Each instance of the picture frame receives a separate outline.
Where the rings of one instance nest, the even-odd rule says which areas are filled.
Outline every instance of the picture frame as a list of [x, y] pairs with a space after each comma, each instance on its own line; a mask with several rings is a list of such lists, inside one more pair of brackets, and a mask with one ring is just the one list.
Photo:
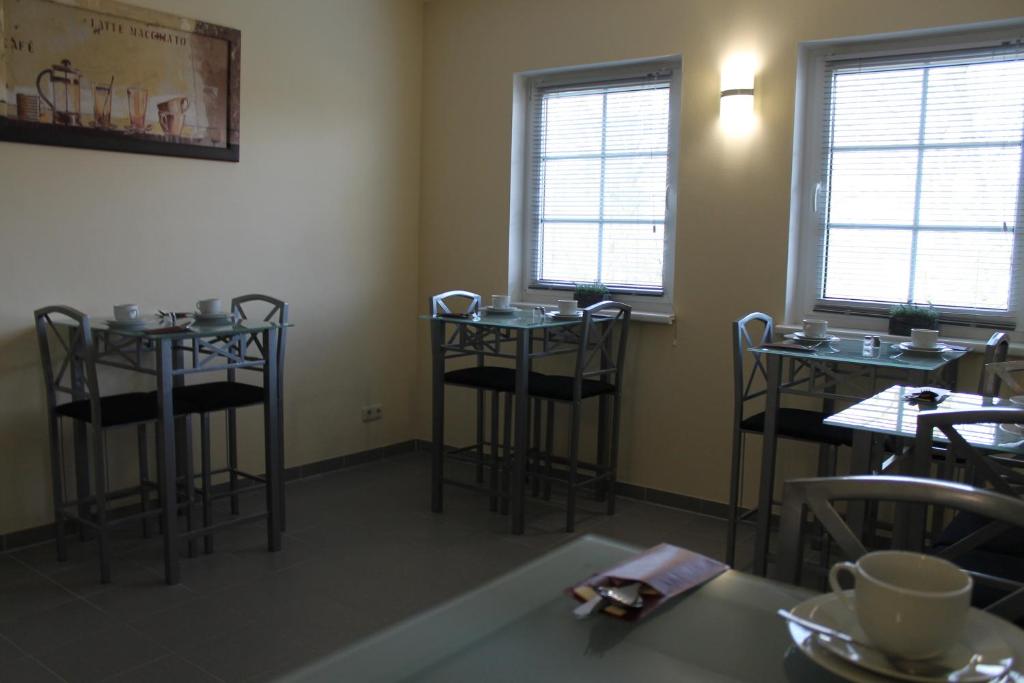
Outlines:
[[240, 30], [109, 0], [0, 0], [0, 141], [60, 146], [238, 162], [240, 157], [240, 84], [241, 34]]

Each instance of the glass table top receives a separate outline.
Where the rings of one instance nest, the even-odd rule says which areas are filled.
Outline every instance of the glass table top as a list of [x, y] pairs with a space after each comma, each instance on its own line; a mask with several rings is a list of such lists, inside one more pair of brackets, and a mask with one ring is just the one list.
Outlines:
[[[1007, 400], [987, 398], [976, 394], [954, 393], [936, 406], [915, 404], [904, 400], [907, 396], [920, 388], [896, 385], [825, 419], [825, 424], [882, 434], [912, 438], [916, 435], [917, 417], [921, 412], [968, 410], [989, 407], [1018, 407]], [[988, 424], [958, 425], [957, 430], [971, 444], [982, 448], [1024, 455], [1024, 429], [1015, 425]], [[937, 429], [932, 436], [937, 442], [948, 443], [947, 439]]]
[[764, 346], [752, 349], [753, 353], [773, 355], [810, 361], [824, 361], [909, 370], [932, 371], [940, 369], [949, 363], [959, 359], [966, 354], [967, 350], [948, 350], [941, 353], [914, 353], [901, 350], [896, 343], [883, 342], [879, 351], [870, 356], [863, 354], [863, 339], [841, 339], [833, 342], [820, 344], [809, 351], [800, 349], [790, 349]]
[[144, 324], [137, 327], [118, 325], [109, 319], [94, 318], [90, 320], [92, 329], [96, 332], [145, 339], [187, 339], [214, 336], [228, 336], [263, 332], [272, 328], [292, 327], [291, 322], [283, 325], [273, 322], [257, 320], [245, 320], [237, 322], [211, 323], [195, 322], [190, 328], [173, 332], [156, 332], [171, 326], [168, 321], [147, 318]]
[[[489, 313], [485, 310], [471, 318], [454, 317], [441, 315], [436, 317], [448, 323], [483, 327], [513, 329], [542, 329], [564, 327], [576, 325], [582, 321], [582, 317], [570, 319], [562, 319], [556, 318], [549, 314], [538, 315], [530, 308], [517, 308], [513, 314], [501, 314]], [[425, 320], [434, 320], [435, 316], [425, 314], [418, 317]]]
[[619, 681], [732, 681], [833, 683], [839, 681], [793, 650], [785, 625], [775, 613], [778, 608], [789, 608], [811, 594], [807, 590], [731, 570], [670, 603], [641, 622], [629, 623], [600, 615], [581, 621], [571, 614], [576, 603], [563, 592], [569, 586], [638, 552], [637, 548], [595, 536], [584, 536], [560, 547], [526, 565], [434, 609], [420, 614], [284, 678], [291, 682], [366, 681]]

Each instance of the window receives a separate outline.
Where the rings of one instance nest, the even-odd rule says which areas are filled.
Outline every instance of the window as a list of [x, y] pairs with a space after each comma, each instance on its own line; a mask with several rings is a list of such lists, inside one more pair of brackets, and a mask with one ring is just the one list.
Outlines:
[[1015, 264], [1022, 263], [1022, 139], [1024, 135], [1024, 50], [1019, 39], [990, 41], [979, 45], [976, 37], [972, 46], [935, 45], [865, 52], [864, 45], [823, 52], [811, 60], [804, 121], [803, 213], [800, 234], [802, 315], [812, 310], [837, 313], [883, 314], [894, 303], [934, 304], [949, 323], [1015, 326], [1020, 300]]
[[534, 76], [524, 82], [528, 98], [525, 149], [523, 281], [533, 300], [547, 290], [558, 299], [557, 290], [571, 289], [578, 282], [601, 282], [620, 298], [644, 296], [670, 302], [674, 229], [679, 63], [661, 62], [606, 69], [591, 69]]

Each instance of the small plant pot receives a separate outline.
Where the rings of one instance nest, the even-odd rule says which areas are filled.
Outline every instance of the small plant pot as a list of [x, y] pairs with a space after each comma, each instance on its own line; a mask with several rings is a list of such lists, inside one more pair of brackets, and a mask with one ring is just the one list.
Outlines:
[[938, 329], [938, 321], [932, 319], [912, 318], [898, 318], [894, 317], [889, 319], [889, 334], [900, 336], [911, 336], [911, 330], [915, 328]]
[[607, 299], [607, 295], [601, 294], [577, 294], [575, 296], [579, 308], [585, 308], [603, 301]]

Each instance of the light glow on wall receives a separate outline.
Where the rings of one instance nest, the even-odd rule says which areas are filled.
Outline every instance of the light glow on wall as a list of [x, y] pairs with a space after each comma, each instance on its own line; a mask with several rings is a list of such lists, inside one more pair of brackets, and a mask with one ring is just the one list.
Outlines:
[[731, 137], [737, 137], [747, 135], [757, 127], [757, 118], [754, 108], [754, 85], [758, 64], [756, 56], [751, 53], [738, 53], [729, 56], [724, 62], [721, 70], [720, 103], [720, 124], [724, 133]]

